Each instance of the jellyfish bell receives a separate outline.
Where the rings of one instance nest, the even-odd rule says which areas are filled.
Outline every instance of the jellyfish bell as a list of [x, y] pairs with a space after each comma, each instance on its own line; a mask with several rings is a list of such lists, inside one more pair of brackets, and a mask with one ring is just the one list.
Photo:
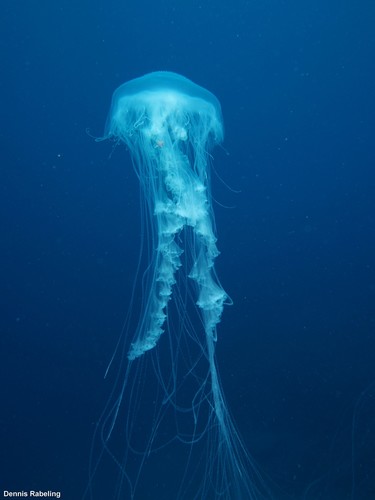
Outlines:
[[[96, 498], [94, 485], [105, 455], [118, 472], [114, 498], [148, 498], [150, 478], [164, 458], [167, 465], [170, 446], [175, 454], [173, 473], [165, 466], [157, 482], [169, 481], [174, 492], [167, 494], [163, 491], [160, 497], [182, 499], [255, 500], [269, 498], [268, 491], [244, 447], [227, 409], [216, 366], [215, 347], [218, 326], [224, 306], [231, 301], [222, 286], [215, 270], [215, 259], [219, 255], [211, 197], [210, 174], [210, 149], [223, 140], [223, 124], [220, 103], [213, 94], [184, 77], [172, 72], [154, 72], [121, 85], [114, 93], [105, 131], [105, 137], [126, 144], [141, 186], [144, 237], [148, 243], [146, 270], [140, 274], [138, 290], [141, 296], [137, 322], [128, 321], [123, 349], [117, 349], [118, 371], [110, 397], [99, 423], [92, 454], [88, 490], [89, 498]], [[130, 317], [134, 317], [133, 302], [130, 308]], [[152, 496], [159, 497], [153, 485]], [[147, 466], [153, 471], [147, 476]]]
[[153, 140], [160, 135], [168, 135], [170, 139], [186, 141], [189, 137], [188, 129], [192, 135], [195, 131], [193, 126], [189, 126], [189, 120], [197, 121], [200, 130], [205, 127], [206, 133], [211, 135], [215, 142], [220, 142], [223, 138], [223, 127], [220, 103], [213, 94], [184, 77], [175, 73], [163, 71], [148, 74], [125, 83], [114, 92], [111, 108], [106, 124], [105, 137], [119, 137], [127, 143], [129, 138], [129, 132], [141, 128], [143, 134]]

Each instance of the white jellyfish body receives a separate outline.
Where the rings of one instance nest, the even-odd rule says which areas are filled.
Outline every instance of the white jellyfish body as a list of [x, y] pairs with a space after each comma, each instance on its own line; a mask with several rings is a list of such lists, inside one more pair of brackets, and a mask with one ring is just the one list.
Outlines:
[[[267, 492], [235, 429], [224, 400], [215, 362], [216, 330], [226, 303], [230, 302], [215, 272], [215, 259], [219, 255], [210, 193], [209, 150], [223, 140], [223, 126], [220, 103], [213, 94], [180, 75], [169, 72], [154, 72], [126, 83], [115, 90], [104, 136], [127, 145], [141, 186], [147, 220], [143, 226], [148, 228], [150, 264], [142, 280], [142, 307], [137, 327], [127, 348], [127, 359], [122, 357], [116, 383], [102, 417], [99, 431], [101, 450], [93, 462], [88, 489], [91, 500], [95, 495], [93, 484], [103, 457], [106, 453], [119, 470], [115, 498], [136, 498], [140, 489], [139, 498], [148, 498], [147, 482], [143, 485], [142, 474], [154, 453], [158, 458], [152, 470], [158, 468], [162, 451], [178, 443], [187, 448], [186, 461], [174, 460], [175, 471], [165, 475], [174, 483], [179, 472], [181, 476], [175, 493], [152, 493], [152, 498], [243, 500], [268, 499]], [[120, 445], [114, 436], [117, 425], [121, 430], [120, 415], [124, 411], [123, 450], [116, 453], [110, 445], [112, 439], [115, 449]], [[147, 434], [144, 421], [149, 411], [150, 428]], [[143, 448], [138, 445], [141, 435], [146, 435]], [[141, 421], [143, 429], [134, 437]], [[175, 304], [172, 315], [170, 304]], [[165, 366], [167, 356], [170, 365]]]
[[198, 259], [189, 275], [196, 282], [198, 289], [197, 304], [201, 308], [207, 334], [216, 338], [216, 330], [227, 296], [216, 278], [213, 270], [214, 260], [218, 253], [213, 229], [211, 203], [207, 184], [208, 150], [223, 138], [223, 129], [220, 104], [214, 95], [179, 75], [168, 72], [156, 72], [124, 84], [114, 94], [106, 132], [107, 137], [120, 138], [130, 149], [139, 177], [150, 179], [145, 186], [146, 196], [151, 202], [158, 241], [155, 259], [155, 280], [149, 292], [148, 309], [146, 313], [147, 322], [137, 335], [128, 354], [130, 360], [134, 359], [155, 346], [163, 332], [166, 306], [171, 295], [176, 273], [181, 264], [180, 257], [183, 251], [176, 242], [176, 237], [185, 226], [190, 226], [194, 232], [200, 247]]

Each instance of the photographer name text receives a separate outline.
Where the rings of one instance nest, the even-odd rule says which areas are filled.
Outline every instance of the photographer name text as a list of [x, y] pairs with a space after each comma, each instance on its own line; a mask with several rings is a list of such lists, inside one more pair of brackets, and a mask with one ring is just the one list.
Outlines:
[[63, 497], [61, 497], [61, 492], [48, 490], [48, 491], [39, 490], [19, 491], [15, 491], [3, 490], [3, 498], [55, 498], [59, 499]]

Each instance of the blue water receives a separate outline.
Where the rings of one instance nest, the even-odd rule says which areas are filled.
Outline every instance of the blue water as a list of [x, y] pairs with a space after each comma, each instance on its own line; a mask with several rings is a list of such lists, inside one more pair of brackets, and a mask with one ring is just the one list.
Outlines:
[[[179, 72], [214, 93], [221, 101], [225, 125], [225, 146], [214, 151], [213, 193], [220, 252], [217, 268], [220, 279], [235, 304], [225, 310], [218, 330], [217, 361], [228, 405], [247, 446], [278, 499], [370, 500], [375, 498], [375, 168], [375, 89], [374, 48], [375, 4], [369, 0], [297, 1], [170, 1], [23, 1], [3, 0], [1, 20], [1, 131], [0, 187], [1, 241], [0, 401], [0, 491], [60, 490], [64, 499], [80, 500], [87, 482], [89, 450], [95, 426], [111, 387], [103, 376], [122, 327], [130, 297], [140, 241], [138, 182], [126, 149], [92, 139], [102, 134], [113, 90], [127, 80], [158, 69]], [[164, 500], [175, 500], [165, 485]]]

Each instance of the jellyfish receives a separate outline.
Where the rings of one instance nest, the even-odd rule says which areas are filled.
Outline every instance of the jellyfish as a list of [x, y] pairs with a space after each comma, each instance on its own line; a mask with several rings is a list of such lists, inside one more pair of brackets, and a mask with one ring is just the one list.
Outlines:
[[227, 500], [252, 500], [269, 498], [268, 491], [254, 462], [246, 450], [229, 413], [221, 386], [215, 355], [217, 332], [224, 306], [231, 303], [215, 271], [215, 261], [219, 254], [212, 203], [210, 175], [211, 149], [223, 140], [223, 123], [220, 103], [212, 93], [176, 73], [159, 71], [128, 81], [115, 90], [103, 137], [125, 145], [129, 151], [140, 186], [141, 198], [141, 253], [126, 326], [110, 364], [119, 359], [112, 391], [97, 428], [91, 453], [90, 478], [86, 494], [88, 498], [96, 498], [95, 482], [105, 489], [96, 497], [143, 499], [149, 498]]

